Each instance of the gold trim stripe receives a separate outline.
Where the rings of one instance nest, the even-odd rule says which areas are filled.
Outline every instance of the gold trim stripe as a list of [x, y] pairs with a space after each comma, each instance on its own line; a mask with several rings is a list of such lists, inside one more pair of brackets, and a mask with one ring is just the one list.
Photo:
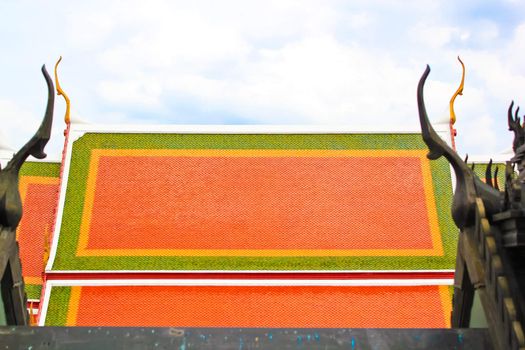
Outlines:
[[75, 326], [77, 322], [81, 292], [82, 287], [80, 286], [72, 286], [70, 290], [70, 295], [66, 322], [66, 326]]
[[445, 326], [448, 328], [452, 327], [451, 326], [451, 316], [452, 308], [451, 299], [449, 291], [450, 286], [446, 285], [440, 285], [439, 287], [439, 291], [441, 302], [442, 307], [444, 315], [445, 322]]

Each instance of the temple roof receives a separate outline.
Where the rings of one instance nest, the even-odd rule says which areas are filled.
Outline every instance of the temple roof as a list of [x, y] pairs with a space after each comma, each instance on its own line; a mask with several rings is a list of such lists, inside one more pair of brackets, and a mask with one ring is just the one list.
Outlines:
[[[449, 327], [451, 274], [455, 261], [457, 230], [450, 216], [452, 181], [449, 164], [443, 159], [430, 162], [418, 129], [358, 130], [334, 128], [255, 126], [108, 127], [72, 124], [69, 132], [51, 253], [46, 270], [47, 281], [39, 325], [233, 327]], [[450, 134], [446, 125], [438, 131], [444, 139]]]
[[[66, 157], [62, 191], [50, 262], [46, 268], [53, 271], [126, 270], [408, 270], [453, 269], [457, 231], [449, 215], [452, 190], [450, 169], [446, 160], [430, 161], [426, 158], [427, 150], [418, 130], [344, 130], [332, 128], [248, 127], [201, 127], [130, 127], [113, 130], [96, 126], [73, 126]], [[449, 126], [440, 132], [446, 139]]]

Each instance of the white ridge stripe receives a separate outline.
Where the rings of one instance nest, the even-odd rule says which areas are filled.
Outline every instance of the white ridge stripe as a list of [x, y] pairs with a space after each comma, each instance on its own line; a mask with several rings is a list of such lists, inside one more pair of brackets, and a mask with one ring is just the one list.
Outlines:
[[[421, 129], [419, 125], [414, 123], [409, 125], [390, 125], [386, 126], [376, 125], [313, 125], [213, 125], [140, 125], [122, 124], [118, 125], [100, 124], [75, 124], [71, 123], [71, 131], [86, 133], [151, 133], [172, 134], [179, 133], [196, 134], [200, 133], [207, 134], [314, 134], [354, 134], [359, 133], [382, 134], [421, 134]], [[449, 128], [449, 124], [435, 124], [434, 127], [437, 132], [450, 134]]]
[[376, 280], [372, 279], [350, 280], [299, 280], [295, 279], [287, 280], [253, 280], [243, 279], [235, 280], [213, 279], [180, 279], [176, 280], [156, 279], [127, 279], [123, 280], [52, 280], [47, 282], [48, 286], [54, 287], [55, 286], [423, 286], [446, 285], [453, 285], [453, 279], [388, 279]]

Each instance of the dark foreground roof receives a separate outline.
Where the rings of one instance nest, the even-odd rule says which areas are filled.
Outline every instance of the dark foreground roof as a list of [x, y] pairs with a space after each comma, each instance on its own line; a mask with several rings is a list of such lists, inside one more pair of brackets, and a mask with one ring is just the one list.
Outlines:
[[2, 342], [8, 349], [179, 349], [252, 349], [256, 348], [273, 349], [431, 349], [473, 349], [480, 350], [492, 348], [487, 329], [303, 329], [286, 329], [214, 328], [119, 328], [99, 327], [95, 328], [77, 327], [0, 327]]

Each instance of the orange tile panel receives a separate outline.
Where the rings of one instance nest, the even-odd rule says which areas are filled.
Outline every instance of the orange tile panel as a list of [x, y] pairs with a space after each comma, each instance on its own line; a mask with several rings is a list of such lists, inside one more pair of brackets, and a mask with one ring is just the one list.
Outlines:
[[188, 327], [317, 327], [328, 328], [332, 327], [405, 328], [440, 328], [449, 327], [450, 297], [446, 286], [373, 287], [321, 286], [101, 286], [72, 287], [67, 325], [86, 326], [165, 326]]
[[41, 277], [44, 267], [43, 257], [45, 240], [46, 235], [49, 235], [53, 225], [54, 216], [54, 212], [56, 205], [58, 186], [58, 178], [33, 176], [23, 176], [20, 180], [20, 191], [23, 204], [23, 215], [17, 230], [17, 238], [19, 243], [21, 260], [23, 269], [23, 273], [26, 283], [35, 284], [41, 284]]
[[256, 251], [297, 250], [330, 251], [361, 250], [421, 250], [428, 255], [438, 255], [442, 253], [430, 172], [423, 152], [399, 151], [371, 156], [364, 153], [327, 151], [313, 156], [306, 151], [296, 151], [310, 156], [292, 156], [288, 153], [274, 155], [260, 150], [255, 156], [206, 156], [140, 155], [112, 153], [101, 153], [92, 160], [92, 167], [86, 193], [78, 255], [105, 251], [121, 251], [123, 255], [132, 250], [145, 252], [156, 250], [191, 251], [222, 250]]

